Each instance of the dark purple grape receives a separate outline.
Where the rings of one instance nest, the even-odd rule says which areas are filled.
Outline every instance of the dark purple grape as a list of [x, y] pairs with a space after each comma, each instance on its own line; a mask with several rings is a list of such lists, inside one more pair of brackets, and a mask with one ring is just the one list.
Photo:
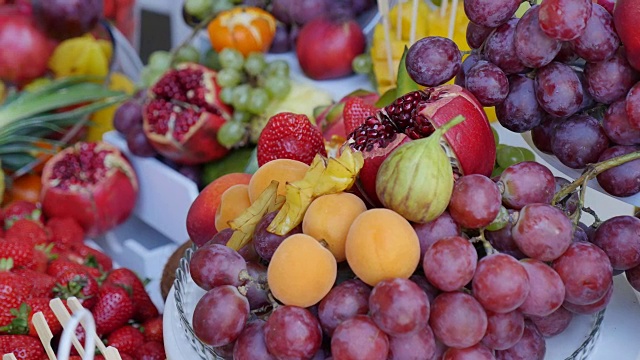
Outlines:
[[277, 214], [277, 210], [265, 215], [256, 226], [253, 237], [253, 242], [255, 250], [261, 258], [267, 261], [271, 259], [278, 246], [288, 237], [291, 235], [303, 232], [300, 224], [288, 233], [284, 235], [277, 235], [267, 231], [268, 226], [273, 220]]
[[[579, 193], [575, 192], [568, 196], [567, 196], [556, 203], [556, 206], [565, 212], [565, 214], [570, 215], [574, 213], [578, 207], [579, 203]], [[564, 187], [570, 184], [569, 180], [561, 177], [555, 177], [555, 191], [554, 196]]]
[[553, 262], [552, 266], [561, 277], [565, 286], [566, 291], [565, 300], [577, 305], [584, 305], [591, 304], [601, 299], [606, 293], [613, 282], [612, 273], [613, 270], [609, 259], [605, 252], [594, 244], [581, 242], [574, 242], [569, 247], [565, 253]]
[[151, 144], [145, 134], [142, 126], [136, 126], [130, 130], [126, 135], [126, 140], [127, 146], [130, 152], [134, 155], [140, 157], [153, 157], [158, 154], [154, 147]]
[[427, 295], [430, 305], [439, 293], [440, 295], [440, 290], [430, 283], [423, 275], [418, 274], [414, 274], [409, 277], [409, 279], [418, 285]]
[[640, 81], [631, 88], [626, 97], [625, 107], [629, 121], [631, 127], [635, 129], [640, 130]]
[[527, 10], [518, 23], [516, 27], [514, 38], [515, 50], [518, 57], [525, 66], [532, 68], [538, 68], [546, 65], [553, 61], [560, 50], [562, 45], [560, 41], [554, 38], [549, 37], [540, 27], [538, 19], [539, 15], [540, 7], [536, 5]]
[[531, 130], [531, 139], [536, 148], [542, 152], [549, 154], [552, 154], [552, 150], [551, 143], [555, 127], [558, 122], [563, 120], [561, 118], [557, 118], [545, 113], [543, 117], [541, 122]]
[[113, 123], [115, 129], [119, 132], [124, 135], [128, 134], [130, 130], [136, 127], [142, 127], [143, 121], [143, 114], [141, 102], [134, 100], [129, 101], [125, 102], [119, 106], [114, 114]]
[[498, 120], [502, 126], [511, 131], [521, 133], [532, 129], [539, 125], [543, 118], [543, 112], [536, 98], [535, 92], [534, 81], [526, 76], [522, 75], [513, 75], [509, 77], [509, 92], [504, 101], [495, 107], [496, 113]]
[[413, 333], [396, 337], [393, 336], [389, 337], [389, 355], [388, 360], [418, 360], [429, 359], [435, 355], [436, 347], [435, 338], [431, 329], [428, 325]]
[[241, 272], [246, 271], [246, 262], [238, 252], [226, 246], [218, 244], [209, 243], [197, 249], [194, 253], [190, 263], [190, 273], [193, 280], [198, 286], [205, 290], [209, 290], [222, 285], [230, 285], [237, 286], [242, 285], [243, 281], [240, 277]]
[[361, 281], [356, 279], [351, 279], [343, 282], [331, 289], [330, 291], [321, 301], [318, 308], [318, 317], [323, 330], [327, 335], [332, 336], [335, 329], [339, 324], [348, 319], [360, 314], [364, 315], [369, 312], [369, 296], [371, 292], [371, 288]]
[[572, 241], [575, 242], [589, 242], [589, 239], [587, 234], [583, 228], [579, 226], [574, 228], [573, 238]]
[[249, 304], [246, 298], [240, 294], [236, 287], [229, 285], [222, 285], [209, 290], [198, 302], [194, 310], [192, 320], [194, 333], [204, 343], [214, 347], [224, 346], [231, 343], [236, 340], [242, 331], [249, 315]]
[[[520, 61], [515, 52], [515, 42], [514, 44], [515, 29], [519, 19], [514, 18], [499, 26], [487, 39], [485, 45], [485, 53], [489, 61], [495, 64], [503, 70], [507, 74], [513, 74], [520, 73], [526, 70], [526, 66]], [[468, 3], [465, 0], [465, 5]]]
[[523, 334], [520, 340], [513, 347], [503, 350], [499, 350], [495, 352], [496, 360], [534, 359], [540, 360], [544, 359], [546, 351], [546, 345], [545, 340], [540, 332], [531, 321], [525, 320], [525, 325]]
[[459, 236], [453, 236], [440, 239], [433, 244], [425, 253], [422, 265], [425, 275], [428, 281], [439, 289], [445, 291], [454, 291], [460, 289], [470, 282], [474, 275], [478, 259], [477, 253], [473, 245], [466, 239]]
[[565, 41], [574, 39], [581, 35], [585, 30], [592, 11], [591, 0], [545, 0], [540, 7], [540, 28], [549, 36], [556, 39]]
[[515, 211], [508, 208], [509, 218], [507, 225], [501, 229], [496, 231], [485, 231], [485, 235], [487, 239], [494, 248], [502, 253], [510, 255], [517, 259], [521, 259], [526, 257], [517, 246], [512, 236], [512, 227], [515, 222], [514, 215]]
[[554, 135], [552, 141], [552, 150], [554, 155], [566, 166], [576, 169], [584, 168], [587, 164], [597, 162], [600, 155], [609, 147], [609, 140], [600, 123], [590, 115], [579, 114], [559, 122], [555, 128]]
[[[622, 197], [632, 196], [640, 192], [640, 183], [638, 180], [640, 177], [640, 159], [637, 159], [615, 167], [600, 173], [597, 177], [598, 184], [611, 195]], [[602, 153], [598, 161], [603, 161], [634, 152], [640, 151], [640, 146], [613, 146]]]
[[[226, 245], [232, 236], [234, 231], [230, 228], [226, 228], [214, 234], [213, 238], [204, 244], [215, 244]], [[258, 256], [254, 249], [252, 244], [250, 242], [237, 252], [243, 257], [245, 261], [249, 262], [258, 260]]]
[[43, 29], [49, 37], [59, 40], [65, 40], [70, 38], [82, 36], [93, 29], [102, 17], [103, 11], [103, 1], [97, 0], [49, 0], [33, 2], [33, 15], [38, 25]]
[[389, 338], [383, 331], [379, 329], [373, 321], [366, 315], [356, 315], [356, 316], [343, 322], [337, 327], [331, 340], [331, 353], [335, 359], [359, 359], [386, 360], [389, 352]]
[[565, 41], [566, 42], [562, 42], [561, 48], [559, 52], [556, 56], [554, 60], [555, 61], [570, 64], [576, 61], [578, 58], [573, 49], [571, 42]]
[[549, 315], [543, 317], [529, 316], [529, 318], [536, 326], [536, 327], [544, 337], [551, 337], [559, 334], [565, 330], [570, 324], [573, 318], [574, 314], [563, 307], [561, 307]]
[[520, 5], [521, 1], [517, 0], [464, 0], [464, 9], [465, 13], [470, 20], [477, 24], [489, 27], [496, 27], [511, 19]]
[[636, 291], [640, 292], [640, 266], [636, 266], [636, 267], [629, 269], [625, 271], [625, 275], [629, 283]]
[[262, 9], [266, 9], [267, 6], [269, 1], [265, 0], [244, 0], [242, 1], [243, 5], [253, 7], [257, 7]]
[[580, 81], [582, 86], [583, 98], [579, 111], [588, 111], [597, 105], [596, 101], [593, 97], [589, 92], [588, 87], [589, 86], [586, 78], [583, 72], [576, 72]]
[[572, 312], [578, 314], [593, 314], [598, 312], [604, 310], [609, 303], [613, 294], [614, 286], [612, 285], [601, 299], [593, 303], [585, 305], [577, 305], [564, 301], [563, 307]]
[[465, 86], [480, 102], [484, 106], [494, 106], [504, 101], [509, 92], [509, 82], [507, 77], [503, 71], [496, 65], [487, 61], [481, 60], [468, 70], [465, 76]]
[[552, 172], [548, 168], [541, 164], [533, 161], [525, 161], [507, 167], [500, 176], [499, 185], [502, 190], [502, 198], [503, 202], [507, 207], [518, 210], [529, 204], [533, 203], [550, 204], [555, 192], [555, 178]]
[[449, 213], [450, 212], [444, 211], [438, 218], [426, 223], [414, 223], [412, 225], [417, 234], [420, 243], [421, 261], [424, 255], [424, 254], [429, 247], [438, 240], [444, 237], [460, 235], [461, 231], [460, 225], [455, 222]]
[[267, 268], [261, 264], [253, 261], [246, 264], [248, 274], [251, 279], [244, 284], [246, 291], [246, 296], [252, 310], [259, 309], [269, 304], [270, 302], [268, 297], [267, 282]]
[[522, 336], [524, 331], [524, 317], [522, 313], [517, 310], [505, 313], [498, 313], [487, 311], [488, 325], [486, 333], [481, 342], [488, 347], [495, 350], [502, 350], [510, 348], [518, 342]]
[[374, 0], [351, 0], [350, 2], [353, 10], [356, 15], [357, 15], [371, 8], [375, 5], [376, 5], [376, 1]]
[[380, 329], [391, 336], [402, 336], [417, 331], [426, 326], [429, 318], [430, 306], [428, 298], [419, 286], [410, 280], [402, 278], [395, 278], [379, 282], [373, 289], [369, 298], [369, 314], [371, 318]]
[[578, 226], [583, 229], [587, 236], [589, 242], [592, 242], [595, 235], [595, 231], [598, 229], [594, 226], [589, 226], [582, 222], [580, 222], [579, 221]]
[[269, 50], [270, 53], [277, 53], [275, 54], [287, 52], [292, 50], [291, 43], [289, 40], [289, 31], [286, 25], [285, 26], [283, 23], [277, 22], [275, 34]]
[[457, 74], [461, 67], [461, 54], [456, 43], [447, 38], [433, 36], [429, 36], [419, 40], [410, 47], [406, 55], [406, 66], [409, 76], [417, 83], [424, 86], [438, 86], [452, 79]]
[[523, 304], [519, 307], [519, 311], [528, 316], [546, 316], [552, 313], [562, 305], [565, 295], [565, 288], [561, 278], [549, 265], [540, 261], [532, 259], [525, 259], [520, 261], [527, 272], [531, 289], [527, 298]]
[[602, 249], [610, 259], [612, 267], [617, 270], [626, 270], [640, 265], [640, 219], [628, 215], [623, 216], [616, 216], [606, 220], [599, 226], [595, 233], [593, 243]]
[[618, 51], [617, 53], [605, 60], [597, 62], [590, 62], [585, 65], [584, 72], [588, 85], [587, 89], [594, 99], [598, 102], [608, 104], [625, 97], [625, 96], [638, 79], [638, 74], [631, 66], [622, 52]]
[[631, 145], [640, 144], [640, 129], [637, 129], [631, 126], [625, 107], [626, 103], [625, 99], [622, 99], [615, 102], [608, 107], [604, 115], [602, 123], [603, 128], [606, 134], [611, 141], [619, 145]]
[[494, 29], [493, 27], [488, 27], [474, 23], [475, 22], [470, 21], [467, 26], [466, 35], [466, 40], [468, 45], [473, 49], [479, 49], [485, 41], [489, 35]]
[[497, 253], [486, 256], [479, 261], [473, 278], [472, 285], [473, 295], [486, 310], [502, 313], [513, 311], [519, 307], [524, 302], [528, 295], [530, 288], [527, 273], [521, 263], [510, 255]]
[[322, 331], [318, 320], [306, 309], [294, 306], [280, 306], [273, 311], [269, 317], [265, 325], [265, 339], [268, 351], [277, 358], [311, 358], [317, 352], [321, 345], [322, 339]]
[[548, 204], [530, 203], [522, 208], [519, 213], [518, 219], [512, 230], [512, 236], [521, 251], [526, 255], [532, 258], [542, 261], [551, 261], [556, 259], [564, 253], [572, 242], [572, 222], [562, 211], [554, 206]]
[[602, 61], [613, 55], [620, 45], [620, 40], [615, 30], [612, 15], [601, 6], [597, 4], [592, 4], [592, 13], [582, 34], [572, 41], [575, 53], [584, 59], [589, 62], [595, 62]]
[[485, 311], [478, 301], [472, 296], [463, 292], [451, 292], [438, 295], [433, 303], [430, 320], [430, 324], [435, 336], [447, 346], [461, 348], [472, 346], [480, 342], [486, 331], [487, 327], [487, 316]]
[[478, 61], [482, 59], [481, 55], [475, 54], [470, 54], [462, 61], [460, 69], [457, 74], [454, 80], [454, 84], [464, 87], [465, 85], [465, 80], [466, 74], [470, 68], [474, 66]]
[[578, 76], [574, 70], [569, 66], [565, 64], [557, 62], [553, 62], [537, 70], [535, 80], [535, 93], [539, 104], [544, 110], [552, 115], [559, 117], [567, 117], [572, 115], [577, 112], [582, 104], [584, 95], [582, 85]]
[[249, 321], [236, 341], [233, 350], [233, 360], [276, 360], [276, 358], [268, 352], [265, 341], [264, 335], [265, 321], [260, 319]]
[[443, 355], [442, 360], [463, 360], [467, 359], [480, 360], [496, 360], [491, 350], [485, 346], [481, 344], [477, 344], [467, 348], [462, 349], [452, 348], [447, 349]]

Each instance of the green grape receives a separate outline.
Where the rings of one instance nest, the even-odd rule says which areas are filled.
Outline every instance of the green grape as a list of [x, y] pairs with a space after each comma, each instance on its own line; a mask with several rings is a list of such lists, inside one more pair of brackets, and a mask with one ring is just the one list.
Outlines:
[[251, 52], [247, 57], [244, 64], [244, 68], [246, 72], [250, 75], [256, 76], [260, 74], [264, 70], [266, 66], [266, 62], [263, 53], [259, 52]]
[[288, 78], [290, 71], [289, 64], [284, 60], [274, 60], [266, 65], [264, 72], [266, 76], [276, 76]]
[[197, 48], [191, 45], [186, 45], [178, 50], [176, 54], [175, 61], [176, 64], [188, 62], [198, 63], [200, 60], [200, 53]]
[[494, 220], [488, 225], [486, 226], [486, 230], [491, 231], [495, 231], [499, 230], [503, 228], [508, 224], [509, 220], [509, 214], [507, 209], [503, 206], [501, 206], [498, 214]]
[[520, 162], [524, 161], [524, 155], [520, 148], [516, 147], [508, 146], [502, 146], [497, 152], [496, 160], [499, 166], [503, 168], [507, 168], [507, 167]]
[[264, 112], [270, 101], [269, 95], [265, 89], [261, 88], [255, 88], [251, 90], [249, 106], [248, 109], [251, 113], [256, 114], [261, 114]]
[[270, 94], [272, 98], [277, 99], [282, 99], [287, 96], [291, 88], [291, 84], [289, 79], [276, 76], [268, 76], [264, 81], [264, 87], [269, 94]]
[[185, 0], [184, 5], [184, 10], [189, 14], [195, 17], [200, 19], [204, 19], [212, 13], [212, 9], [214, 2], [213, 0]]
[[166, 51], [155, 51], [150, 54], [148, 61], [148, 67], [154, 70], [163, 72], [169, 68], [171, 64], [171, 54]]
[[202, 62], [202, 64], [211, 69], [216, 70], [220, 70], [221, 68], [220, 62], [219, 59], [219, 55], [214, 49], [210, 48], [204, 55]]
[[238, 51], [234, 49], [230, 48], [224, 48], [219, 54], [219, 60], [222, 68], [228, 68], [238, 70], [242, 70], [244, 61], [242, 54]]
[[217, 139], [219, 143], [223, 146], [227, 148], [231, 148], [239, 142], [245, 137], [246, 132], [246, 128], [244, 124], [239, 122], [233, 121], [228, 121], [220, 127], [217, 133]]
[[157, 82], [158, 79], [163, 75], [164, 71], [159, 71], [153, 68], [149, 67], [144, 67], [146, 68], [143, 68], [140, 75], [141, 83], [144, 87], [150, 87]]
[[235, 69], [229, 68], [222, 68], [218, 73], [216, 79], [218, 84], [222, 87], [233, 87], [239, 84], [241, 80], [241, 75], [239, 71]]
[[490, 177], [493, 178], [501, 175], [504, 170], [504, 168], [499, 167], [495, 167], [492, 172]]
[[239, 110], [243, 111], [247, 109], [249, 105], [251, 88], [248, 84], [243, 84], [234, 88], [233, 93], [233, 99], [232, 103], [233, 103], [234, 110]]
[[527, 148], [520, 147], [520, 149], [524, 156], [524, 161], [535, 161], [536, 158], [534, 153], [530, 150]]
[[222, 102], [226, 104], [231, 105], [233, 101], [234, 88], [232, 87], [227, 87], [222, 89], [220, 93], [220, 98]]
[[232, 117], [232, 121], [244, 123], [248, 123], [251, 119], [252, 115], [249, 112], [236, 110], [233, 113]]
[[368, 54], [364, 53], [355, 57], [352, 62], [352, 68], [355, 73], [360, 74], [371, 74], [373, 67], [371, 56]]
[[498, 146], [500, 142], [499, 135], [497, 132], [497, 131], [492, 125], [491, 128], [495, 142], [496, 146]]

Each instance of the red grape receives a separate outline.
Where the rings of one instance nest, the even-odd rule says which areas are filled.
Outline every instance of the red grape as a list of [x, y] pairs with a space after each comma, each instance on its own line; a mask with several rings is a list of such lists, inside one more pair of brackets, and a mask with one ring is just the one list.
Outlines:
[[508, 94], [509, 90], [509, 82], [507, 76], [499, 67], [492, 63], [484, 60], [479, 60], [473, 67], [469, 69], [465, 76], [465, 88], [471, 92], [483, 106], [494, 106], [504, 101]]
[[253, 243], [256, 251], [261, 258], [268, 261], [271, 259], [278, 246], [289, 236], [297, 233], [301, 233], [302, 229], [301, 225], [297, 226], [285, 235], [276, 235], [266, 230], [277, 214], [277, 210], [265, 215], [256, 226], [253, 237]]
[[528, 275], [521, 263], [510, 255], [497, 253], [486, 256], [479, 261], [473, 278], [472, 285], [473, 295], [484, 308], [491, 311], [503, 313], [512, 311], [518, 308], [526, 299], [530, 289]]
[[504, 23], [509, 20], [513, 16], [520, 5], [521, 1], [517, 0], [464, 0], [464, 9], [465, 13], [470, 20], [477, 24], [489, 27], [495, 27]]
[[386, 360], [389, 352], [389, 339], [387, 335], [375, 325], [375, 324], [367, 315], [357, 315], [339, 324], [335, 330], [331, 342], [331, 352], [334, 360], [358, 360], [356, 359]]
[[565, 286], [565, 300], [577, 305], [585, 305], [593, 303], [601, 299], [606, 293], [613, 282], [612, 274], [613, 270], [610, 262], [605, 252], [595, 245], [590, 243], [576, 242], [571, 244], [565, 253], [553, 262], [552, 266], [560, 276]]
[[[616, 196], [625, 197], [634, 195], [640, 192], [640, 182], [637, 181], [640, 177], [640, 158], [626, 163], [607, 170], [597, 175], [598, 184], [606, 191], [610, 194]], [[619, 156], [635, 152], [640, 150], [640, 146], [613, 146], [602, 153], [597, 161], [604, 161]]]
[[493, 354], [490, 349], [485, 346], [481, 344], [477, 344], [467, 348], [461, 349], [453, 348], [449, 348], [443, 355], [442, 360], [495, 360]]
[[574, 63], [578, 58], [578, 56], [576, 55], [570, 42], [564, 41], [563, 40], [561, 47], [561, 49], [554, 60], [560, 62], [568, 64]]
[[495, 107], [497, 119], [503, 127], [514, 132], [522, 133], [532, 129], [539, 125], [543, 118], [544, 113], [537, 100], [535, 94], [534, 81], [526, 76], [522, 75], [513, 75], [509, 77], [509, 92], [504, 101]]
[[242, 331], [249, 315], [249, 304], [246, 298], [239, 293], [238, 289], [230, 285], [222, 285], [209, 290], [198, 302], [194, 310], [192, 322], [194, 332], [199, 339], [206, 344], [215, 347], [223, 346], [235, 341]]
[[233, 360], [276, 360], [276, 358], [268, 352], [265, 341], [264, 334], [265, 320], [257, 319], [247, 323], [244, 329], [236, 341], [233, 351]]
[[552, 139], [555, 127], [561, 119], [553, 116], [549, 114], [545, 113], [542, 118], [541, 122], [530, 131], [531, 139], [536, 148], [542, 152], [549, 154], [552, 154]]
[[608, 138], [615, 143], [619, 145], [631, 145], [640, 144], [640, 129], [635, 129], [631, 125], [625, 109], [626, 103], [625, 99], [620, 99], [609, 106], [604, 115], [602, 123], [603, 128]]
[[456, 43], [447, 38], [433, 36], [429, 36], [419, 40], [410, 47], [406, 55], [406, 66], [409, 76], [417, 83], [424, 86], [437, 86], [445, 83], [454, 78], [460, 69], [461, 65], [461, 54]]
[[640, 265], [633, 268], [629, 269], [625, 271], [625, 275], [629, 283], [635, 290], [640, 292]]
[[626, 97], [625, 106], [629, 122], [632, 128], [640, 130], [640, 81], [631, 88]]
[[414, 223], [412, 225], [417, 234], [420, 243], [421, 259], [423, 258], [424, 254], [429, 247], [438, 240], [444, 237], [460, 235], [461, 231], [460, 227], [452, 218], [448, 211], [444, 211], [438, 218], [426, 223]]
[[547, 65], [537, 70], [534, 83], [536, 97], [540, 105], [544, 110], [552, 115], [559, 117], [567, 117], [576, 113], [580, 108], [582, 104], [584, 96], [583, 88], [580, 79], [574, 70], [568, 65], [558, 62], [552, 62]]
[[638, 73], [632, 68], [623, 52], [619, 51], [610, 57], [604, 60], [597, 62], [588, 62], [584, 69], [584, 74], [588, 84], [587, 89], [591, 96], [599, 103], [610, 104], [617, 100], [624, 98], [625, 96], [638, 79]]
[[277, 358], [310, 358], [317, 352], [321, 345], [322, 339], [322, 331], [318, 321], [309, 310], [294, 306], [280, 306], [273, 311], [267, 320], [265, 326], [265, 339], [269, 353], [273, 354]]
[[613, 269], [620, 270], [626, 270], [640, 265], [640, 219], [628, 215], [623, 216], [616, 216], [606, 220], [599, 226], [595, 233], [593, 243], [602, 249], [610, 259]]
[[113, 116], [113, 125], [116, 130], [125, 136], [132, 130], [137, 127], [141, 127], [143, 123], [143, 117], [142, 104], [137, 100], [130, 100], [121, 104], [116, 110]]
[[473, 174], [462, 177], [455, 182], [448, 209], [455, 222], [466, 228], [481, 228], [490, 224], [497, 217], [501, 204], [501, 196], [499, 188], [492, 180], [485, 176], [477, 174]]
[[530, 291], [528, 296], [524, 303], [518, 308], [524, 315], [546, 316], [552, 313], [562, 305], [565, 295], [565, 289], [561, 278], [550, 266], [540, 261], [532, 259], [525, 259], [520, 261], [529, 275]]
[[197, 249], [194, 253], [190, 263], [190, 273], [193, 280], [198, 286], [205, 290], [209, 290], [217, 286], [226, 285], [240, 286], [243, 282], [239, 277], [241, 271], [246, 271], [246, 262], [238, 252], [224, 245], [208, 243]]
[[452, 291], [460, 289], [470, 282], [474, 275], [477, 263], [477, 253], [473, 245], [466, 239], [459, 236], [453, 236], [444, 238], [439, 240], [430, 247], [425, 254], [423, 262], [423, 268], [426, 278], [439, 289], [445, 291]]
[[451, 292], [441, 294], [434, 300], [431, 313], [430, 324], [435, 336], [446, 345], [450, 347], [463, 348], [469, 347], [474, 345], [481, 341], [487, 329], [487, 316], [485, 311], [477, 300], [472, 296], [463, 292]]
[[551, 337], [559, 334], [565, 330], [570, 324], [573, 318], [574, 314], [563, 307], [561, 307], [552, 313], [546, 316], [542, 317], [530, 316], [530, 320], [534, 323], [540, 332], [544, 337]]
[[132, 128], [131, 128], [125, 137], [127, 145], [127, 147], [132, 154], [139, 157], [155, 157], [158, 153], [154, 147], [152, 146], [145, 133], [141, 124]]
[[442, 292], [429, 282], [423, 275], [418, 274], [414, 274], [409, 277], [409, 279], [418, 285], [427, 295], [430, 305], [437, 296]]
[[559, 122], [555, 128], [552, 144], [552, 150], [554, 155], [566, 166], [576, 169], [584, 168], [587, 164], [597, 162], [599, 157], [609, 146], [609, 141], [599, 121], [591, 116], [583, 114], [579, 114]]
[[570, 219], [559, 209], [551, 205], [535, 203], [524, 206], [520, 211], [518, 219], [512, 230], [512, 236], [519, 249], [526, 255], [532, 258], [542, 261], [551, 261], [561, 256], [567, 249], [572, 242], [572, 224]]
[[477, 24], [471, 21], [468, 22], [466, 33], [466, 37], [467, 43], [472, 49], [476, 49], [480, 48], [486, 39], [489, 35], [494, 29], [493, 27], [489, 27]]
[[554, 196], [555, 184], [555, 178], [552, 172], [546, 167], [539, 163], [531, 161], [525, 161], [507, 167], [500, 176], [500, 183], [503, 188], [502, 199], [504, 204], [510, 208], [518, 210], [524, 207], [526, 204], [535, 203], [549, 204]]
[[331, 336], [338, 325], [344, 321], [358, 314], [367, 314], [369, 310], [369, 297], [372, 290], [363, 282], [356, 279], [353, 279], [344, 281], [330, 290], [330, 292], [320, 301], [318, 309], [318, 317], [321, 325], [325, 333]]
[[559, 52], [562, 46], [560, 41], [554, 38], [549, 37], [540, 27], [539, 20], [539, 15], [540, 7], [536, 5], [526, 11], [526, 12], [521, 18], [516, 27], [514, 41], [516, 53], [518, 57], [526, 67], [537, 68], [547, 65], [553, 60]]
[[487, 312], [488, 324], [486, 333], [481, 342], [490, 349], [499, 350], [507, 349], [515, 345], [521, 339], [524, 329], [524, 317], [522, 313], [517, 310], [505, 313], [496, 313], [489, 311]]
[[585, 30], [592, 11], [591, 0], [544, 0], [540, 7], [540, 28], [549, 36], [556, 39], [565, 41], [574, 39], [581, 35]]
[[454, 82], [457, 85], [464, 87], [465, 85], [465, 78], [466, 74], [470, 68], [474, 66], [478, 61], [483, 58], [478, 54], [470, 54], [461, 62], [461, 67], [456, 76]]
[[[216, 233], [208, 242], [203, 245], [210, 245], [215, 244], [226, 245], [229, 240], [233, 234], [234, 230], [230, 228], [226, 228]], [[255, 261], [259, 259], [257, 254], [251, 242], [240, 249], [238, 252], [246, 261]]]
[[432, 331], [429, 326], [425, 326], [425, 327], [411, 334], [400, 336], [391, 336], [389, 339], [389, 355], [388, 360], [417, 360], [430, 359], [435, 353], [436, 348], [435, 339]]
[[379, 282], [372, 290], [369, 299], [369, 303], [370, 317], [381, 330], [392, 336], [398, 336], [408, 334], [416, 331], [426, 326], [429, 318], [430, 306], [428, 298], [425, 292], [416, 284], [410, 280], [402, 278], [394, 278]]
[[262, 264], [254, 262], [248, 262], [246, 263], [248, 274], [251, 278], [248, 282], [244, 284], [246, 291], [246, 295], [252, 310], [258, 309], [269, 304], [268, 291], [266, 288], [267, 282], [267, 268]]
[[612, 285], [601, 299], [591, 304], [583, 305], [576, 305], [568, 302], [564, 302], [563, 307], [572, 312], [578, 314], [593, 314], [598, 312], [604, 310], [609, 303], [613, 294], [614, 286]]
[[572, 41], [575, 53], [587, 61], [592, 62], [602, 61], [613, 55], [620, 45], [620, 40], [615, 30], [612, 15], [606, 11], [603, 7], [597, 4], [592, 4], [592, 13], [582, 34]]
[[[515, 30], [518, 19], [513, 18], [501, 25], [487, 38], [484, 50], [489, 61], [490, 61], [499, 67], [507, 74], [514, 74], [522, 72], [526, 70], [526, 66], [520, 61], [515, 52], [515, 47], [514, 40]], [[465, 1], [465, 8], [466, 6], [468, 1]]]
[[509, 221], [505, 227], [496, 231], [485, 231], [485, 235], [487, 239], [494, 248], [502, 253], [505, 253], [512, 256], [517, 259], [525, 258], [526, 257], [520, 250], [517, 246], [512, 237], [512, 228], [514, 221], [513, 216], [514, 210], [509, 209]]
[[524, 359], [539, 360], [543, 360], [546, 352], [546, 345], [545, 340], [540, 332], [533, 323], [529, 321], [525, 321], [525, 326], [523, 334], [520, 340], [512, 347], [508, 349], [496, 351], [495, 355], [497, 360], [520, 360]]

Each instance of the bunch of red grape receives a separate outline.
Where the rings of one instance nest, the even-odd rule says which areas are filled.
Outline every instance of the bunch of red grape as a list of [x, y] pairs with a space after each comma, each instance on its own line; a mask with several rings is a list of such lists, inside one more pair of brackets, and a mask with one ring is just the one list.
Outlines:
[[[521, 0], [464, 0], [464, 10], [470, 20], [467, 30], [467, 42], [473, 51], [462, 61], [456, 44], [447, 39], [424, 38], [413, 45], [407, 56], [407, 67], [412, 78], [421, 85], [435, 86], [455, 78], [455, 83], [468, 89], [485, 106], [494, 106], [498, 120], [503, 127], [518, 133], [531, 131], [532, 141], [540, 151], [554, 155], [562, 164], [575, 169], [582, 169], [587, 165], [640, 150], [640, 74], [628, 63], [623, 45], [617, 35], [612, 16], [613, 1], [571, 0], [546, 0], [529, 8], [521, 18], [513, 17], [520, 4]], [[640, 160], [627, 163], [599, 176], [597, 180], [603, 189], [614, 196], [627, 197], [640, 192]]]

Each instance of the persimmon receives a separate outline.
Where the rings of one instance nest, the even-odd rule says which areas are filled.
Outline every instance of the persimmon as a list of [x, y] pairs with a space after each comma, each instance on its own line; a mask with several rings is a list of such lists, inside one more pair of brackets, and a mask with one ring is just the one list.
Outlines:
[[235, 7], [235, 8], [219, 13], [214, 20], [210, 22], [207, 29], [212, 47], [218, 52], [225, 48], [232, 48], [237, 50], [246, 57], [251, 52], [264, 52], [268, 50], [275, 36], [276, 24], [275, 18], [268, 12], [256, 7]]

